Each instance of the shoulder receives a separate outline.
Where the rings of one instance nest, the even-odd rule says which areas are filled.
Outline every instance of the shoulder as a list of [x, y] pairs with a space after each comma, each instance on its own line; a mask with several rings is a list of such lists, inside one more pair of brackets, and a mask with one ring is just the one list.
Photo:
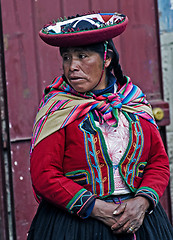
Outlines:
[[157, 126], [145, 119], [141, 117], [139, 117], [140, 123], [143, 130], [143, 131], [152, 132], [150, 133], [154, 132], [158, 134], [159, 134], [159, 130], [158, 130]]

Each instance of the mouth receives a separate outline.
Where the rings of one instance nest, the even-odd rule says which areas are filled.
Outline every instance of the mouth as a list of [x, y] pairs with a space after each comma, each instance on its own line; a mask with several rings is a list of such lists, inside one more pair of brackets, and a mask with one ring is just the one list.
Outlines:
[[80, 81], [84, 79], [80, 77], [70, 77], [69, 80], [71, 82], [76, 81]]

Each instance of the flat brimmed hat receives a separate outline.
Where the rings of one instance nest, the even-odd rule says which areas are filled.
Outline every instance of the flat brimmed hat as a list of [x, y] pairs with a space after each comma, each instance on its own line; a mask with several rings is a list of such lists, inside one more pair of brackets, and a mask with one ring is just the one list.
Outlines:
[[42, 40], [46, 43], [53, 46], [62, 47], [71, 47], [87, 45], [105, 41], [113, 38], [121, 34], [125, 29], [128, 22], [128, 18], [125, 15], [117, 13], [91, 13], [93, 14], [81, 15], [83, 16], [78, 15], [71, 17], [66, 18], [66, 17], [58, 19], [58, 20], [48, 24], [43, 27], [39, 34]]

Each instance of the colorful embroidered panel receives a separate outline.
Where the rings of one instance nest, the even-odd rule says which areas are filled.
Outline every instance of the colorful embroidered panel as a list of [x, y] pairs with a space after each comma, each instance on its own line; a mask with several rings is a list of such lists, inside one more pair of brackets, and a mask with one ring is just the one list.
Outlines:
[[86, 210], [85, 212], [86, 206], [90, 205], [91, 202], [95, 200], [95, 196], [90, 192], [85, 189], [81, 189], [71, 200], [67, 205], [66, 208], [67, 208], [69, 212], [79, 215], [81, 217], [85, 217], [85, 216]]
[[159, 201], [159, 197], [157, 193], [153, 189], [146, 187], [141, 187], [143, 188], [139, 188], [136, 193], [136, 196], [139, 196], [137, 195], [141, 196], [141, 195], [146, 197], [150, 199], [150, 200], [153, 204], [154, 208], [156, 206]]
[[[134, 179], [136, 175], [137, 177], [137, 171], [139, 171], [137, 167], [138, 162], [141, 156], [143, 148], [144, 140], [143, 132], [138, 117], [133, 114], [133, 119], [129, 116], [131, 115], [124, 112], [125, 115], [129, 121], [130, 136], [129, 137], [129, 143], [126, 151], [120, 162], [119, 168], [122, 176], [125, 181], [134, 193], [136, 190], [134, 183]], [[135, 119], [134, 120], [134, 116], [137, 118]]]
[[[84, 136], [84, 140], [86, 156], [86, 160], [87, 160], [91, 175], [92, 190], [94, 194], [96, 194], [99, 196], [107, 195], [112, 193], [114, 189], [113, 188], [114, 184], [113, 183], [113, 168], [112, 163], [107, 152], [106, 146], [103, 137], [102, 133], [99, 128], [95, 127], [94, 120], [91, 112], [82, 122], [79, 127], [82, 132], [83, 132]], [[104, 171], [101, 170], [104, 165]], [[105, 189], [109, 189], [106, 191], [105, 193]]]
[[75, 182], [82, 186], [86, 184], [91, 184], [91, 180], [89, 172], [86, 170], [76, 170], [78, 171], [74, 171], [66, 173], [65, 176], [71, 179]]

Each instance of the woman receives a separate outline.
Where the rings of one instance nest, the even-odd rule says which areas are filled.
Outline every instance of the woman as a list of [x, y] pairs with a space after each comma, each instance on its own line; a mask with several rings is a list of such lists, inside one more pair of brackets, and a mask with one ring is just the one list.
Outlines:
[[47, 240], [64, 239], [111, 239], [118, 240], [139, 239], [155, 240], [161, 239], [168, 240], [173, 239], [173, 229], [164, 211], [159, 203], [159, 198], [163, 193], [169, 181], [169, 162], [163, 144], [153, 117], [151, 108], [141, 90], [131, 82], [129, 78], [123, 75], [119, 62], [119, 56], [111, 39], [124, 31], [127, 24], [127, 17], [118, 13], [110, 14], [93, 13], [88, 15], [75, 17], [45, 26], [40, 33], [41, 38], [50, 45], [59, 46], [63, 62], [63, 75], [54, 79], [53, 83], [45, 89], [45, 93], [41, 102], [34, 127], [31, 151], [31, 176], [35, 195], [40, 203], [37, 213], [33, 221], [29, 232], [28, 239], [43, 239]]

